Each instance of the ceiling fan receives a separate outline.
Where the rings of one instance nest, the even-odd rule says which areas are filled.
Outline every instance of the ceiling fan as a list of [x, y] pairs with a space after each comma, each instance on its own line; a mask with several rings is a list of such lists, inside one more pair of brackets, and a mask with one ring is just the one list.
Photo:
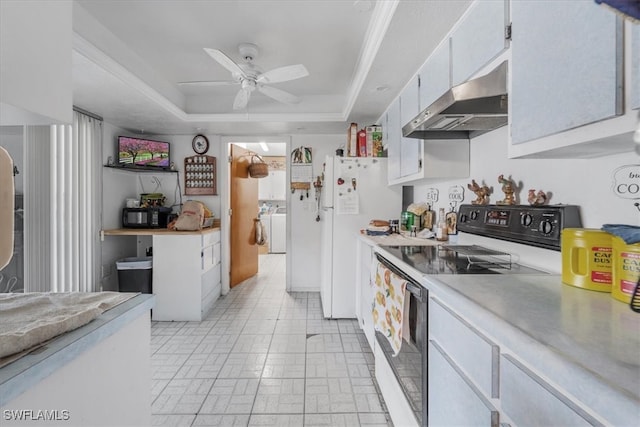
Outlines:
[[238, 46], [241, 57], [245, 59], [243, 63], [237, 63], [219, 49], [204, 48], [205, 52], [220, 64], [232, 73], [233, 80], [223, 81], [203, 81], [181, 82], [177, 84], [187, 86], [205, 86], [240, 85], [241, 87], [234, 100], [233, 106], [234, 110], [242, 109], [246, 107], [252, 92], [256, 90], [280, 102], [288, 104], [294, 104], [300, 101], [298, 97], [288, 92], [269, 86], [268, 84], [289, 81], [310, 75], [304, 65], [300, 64], [281, 67], [265, 72], [252, 62], [258, 56], [258, 47], [250, 43], [243, 43]]

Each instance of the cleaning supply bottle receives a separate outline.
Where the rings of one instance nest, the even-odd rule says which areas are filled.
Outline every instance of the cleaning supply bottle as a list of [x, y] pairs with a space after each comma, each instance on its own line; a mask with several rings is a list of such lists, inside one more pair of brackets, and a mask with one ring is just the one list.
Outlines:
[[444, 208], [440, 208], [439, 210], [437, 226], [436, 227], [436, 240], [441, 241], [448, 241], [448, 230], [446, 221]]

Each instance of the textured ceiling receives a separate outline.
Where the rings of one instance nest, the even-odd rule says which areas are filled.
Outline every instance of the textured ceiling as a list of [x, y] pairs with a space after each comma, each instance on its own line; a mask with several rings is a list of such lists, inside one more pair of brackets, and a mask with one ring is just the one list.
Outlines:
[[[177, 134], [204, 132], [225, 135], [269, 135], [307, 133], [342, 133], [351, 120], [366, 125], [377, 119], [469, 5], [470, 1], [445, 1], [289, 0], [281, 1], [163, 0], [114, 1], [109, 0], [76, 0], [74, 4], [74, 105], [103, 117], [106, 121], [134, 132]], [[301, 63], [309, 70], [309, 76], [294, 81], [277, 83], [273, 86], [299, 96], [302, 102], [294, 105], [283, 104], [254, 91], [246, 109], [235, 111], [231, 107], [239, 85], [190, 88], [177, 82], [200, 80], [231, 80], [231, 73], [206, 54], [203, 48], [217, 48], [239, 63], [238, 44], [255, 43], [260, 51], [254, 63], [265, 71], [283, 66]]]

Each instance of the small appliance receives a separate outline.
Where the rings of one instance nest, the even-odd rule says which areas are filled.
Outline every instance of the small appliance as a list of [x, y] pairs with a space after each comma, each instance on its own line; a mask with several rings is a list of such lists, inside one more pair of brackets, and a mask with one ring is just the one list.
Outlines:
[[146, 208], [123, 208], [122, 215], [122, 228], [166, 228], [169, 221], [169, 217], [171, 213], [171, 208], [165, 207], [150, 207]]

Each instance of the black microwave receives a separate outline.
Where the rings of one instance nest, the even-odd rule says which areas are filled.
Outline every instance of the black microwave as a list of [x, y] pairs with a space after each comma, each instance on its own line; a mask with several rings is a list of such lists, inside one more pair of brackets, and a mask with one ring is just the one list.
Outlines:
[[148, 208], [123, 208], [122, 215], [122, 224], [123, 228], [166, 228], [168, 223], [168, 219], [171, 212], [171, 208], [165, 207], [150, 207]]

